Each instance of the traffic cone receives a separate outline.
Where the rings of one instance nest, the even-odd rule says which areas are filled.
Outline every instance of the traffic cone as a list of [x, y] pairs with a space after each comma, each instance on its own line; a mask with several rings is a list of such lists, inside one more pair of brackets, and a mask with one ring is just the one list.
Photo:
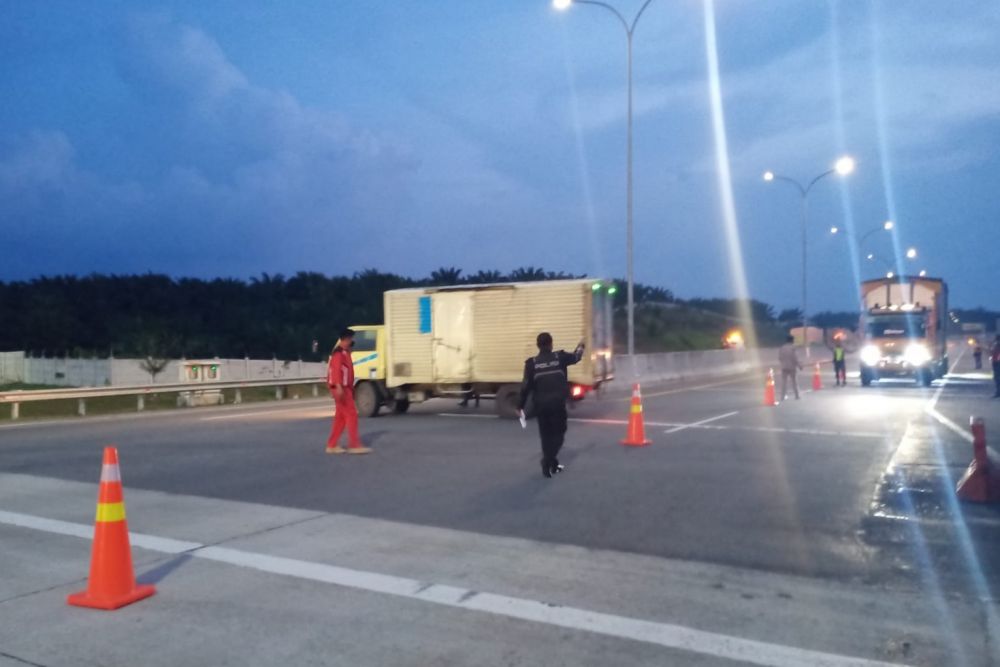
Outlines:
[[151, 585], [137, 585], [135, 581], [128, 534], [117, 451], [115, 447], [109, 446], [104, 449], [89, 579], [86, 590], [68, 596], [67, 601], [70, 605], [110, 610], [119, 608], [154, 594], [156, 589]]
[[988, 503], [1000, 502], [1000, 470], [990, 464], [988, 457], [984, 423], [982, 418], [976, 417], [970, 417], [970, 423], [973, 436], [974, 459], [956, 486], [956, 493], [959, 499], [970, 502]]
[[641, 392], [639, 383], [634, 383], [633, 388], [629, 419], [626, 437], [620, 444], [630, 446], [646, 446], [651, 444], [651, 441], [645, 438], [644, 428], [643, 411], [641, 401]]
[[773, 369], [769, 369], [765, 385], [764, 400], [764, 406], [776, 406], [777, 404], [775, 393], [775, 382]]
[[812, 388], [814, 391], [818, 391], [822, 389], [822, 382], [821, 377], [820, 364], [816, 363], [813, 377], [812, 382]]

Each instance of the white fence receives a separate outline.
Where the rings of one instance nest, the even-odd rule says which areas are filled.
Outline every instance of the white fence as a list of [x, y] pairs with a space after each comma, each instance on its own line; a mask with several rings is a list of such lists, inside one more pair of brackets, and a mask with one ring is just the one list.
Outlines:
[[0, 352], [0, 383], [5, 383], [24, 382], [24, 368], [25, 356], [23, 352]]
[[[81, 387], [122, 386], [177, 383], [180, 379], [180, 361], [172, 360], [155, 378], [142, 367], [143, 359], [100, 359], [40, 358], [26, 357], [24, 352], [0, 352], [0, 383], [18, 382], [56, 386]], [[238, 359], [213, 359], [219, 367], [220, 379], [238, 381], [309, 378], [326, 375], [326, 364], [317, 362]]]

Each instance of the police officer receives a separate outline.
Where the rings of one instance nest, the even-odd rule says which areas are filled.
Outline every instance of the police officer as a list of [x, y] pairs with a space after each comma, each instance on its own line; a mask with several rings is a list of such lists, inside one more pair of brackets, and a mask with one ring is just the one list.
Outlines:
[[557, 457], [562, 446], [567, 427], [567, 413], [566, 404], [569, 397], [568, 367], [581, 361], [585, 346], [582, 341], [571, 355], [563, 350], [553, 351], [553, 340], [551, 334], [543, 332], [537, 336], [536, 343], [539, 350], [538, 355], [525, 361], [524, 376], [519, 403], [519, 410], [522, 415], [529, 396], [533, 396], [541, 441], [542, 455], [541, 464], [543, 476], [547, 478], [564, 470]]

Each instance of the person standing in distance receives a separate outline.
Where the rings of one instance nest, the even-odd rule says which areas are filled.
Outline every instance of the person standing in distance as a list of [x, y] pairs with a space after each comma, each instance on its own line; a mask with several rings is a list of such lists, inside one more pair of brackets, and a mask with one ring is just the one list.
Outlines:
[[[327, 383], [335, 403], [335, 412], [330, 435], [327, 442], [326, 454], [340, 454], [346, 452], [352, 454], [369, 454], [372, 450], [364, 446], [359, 438], [358, 427], [358, 415], [354, 398], [354, 373], [351, 352], [354, 342], [354, 330], [345, 329], [340, 332], [339, 339], [330, 357], [327, 374]], [[347, 449], [340, 446], [338, 442], [345, 428], [348, 432], [349, 443]]]
[[838, 337], [835, 342], [835, 346], [833, 352], [833, 360], [836, 382], [836, 386], [846, 386], [846, 371], [845, 350], [841, 341]]
[[543, 477], [549, 478], [565, 469], [557, 459], [567, 428], [567, 412], [566, 403], [570, 396], [570, 388], [568, 380], [568, 367], [579, 362], [583, 355], [585, 345], [582, 341], [571, 355], [563, 350], [553, 351], [553, 338], [548, 332], [538, 334], [536, 342], [540, 354], [525, 361], [524, 375], [519, 402], [519, 413], [524, 418], [524, 409], [529, 397], [533, 397], [541, 442], [542, 455], [541, 464]]
[[799, 362], [794, 344], [794, 336], [788, 335], [786, 339], [786, 343], [780, 347], [778, 356], [782, 375], [782, 384], [781, 389], [782, 401], [787, 400], [787, 386], [790, 378], [796, 400], [800, 399], [797, 378], [797, 372], [802, 369], [802, 364]]

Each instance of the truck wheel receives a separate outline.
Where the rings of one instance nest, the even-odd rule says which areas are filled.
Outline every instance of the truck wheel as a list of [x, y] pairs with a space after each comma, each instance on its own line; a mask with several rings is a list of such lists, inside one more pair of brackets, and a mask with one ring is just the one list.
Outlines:
[[871, 385], [872, 379], [872, 374], [864, 369], [860, 370], [860, 381], [863, 387], [867, 387]]
[[398, 399], [393, 402], [392, 407], [392, 411], [397, 414], [403, 414], [407, 412], [410, 406], [410, 401], [407, 399]]
[[918, 381], [922, 386], [927, 387], [931, 387], [934, 377], [933, 372], [929, 369], [921, 371], [918, 377]]
[[376, 417], [378, 414], [380, 406], [380, 398], [377, 390], [373, 383], [369, 382], [361, 382], [355, 389], [355, 402], [359, 416], [367, 418]]
[[498, 415], [504, 418], [516, 418], [518, 415], [518, 407], [521, 385], [513, 384], [509, 384], [503, 385], [497, 390], [495, 397], [495, 408]]

